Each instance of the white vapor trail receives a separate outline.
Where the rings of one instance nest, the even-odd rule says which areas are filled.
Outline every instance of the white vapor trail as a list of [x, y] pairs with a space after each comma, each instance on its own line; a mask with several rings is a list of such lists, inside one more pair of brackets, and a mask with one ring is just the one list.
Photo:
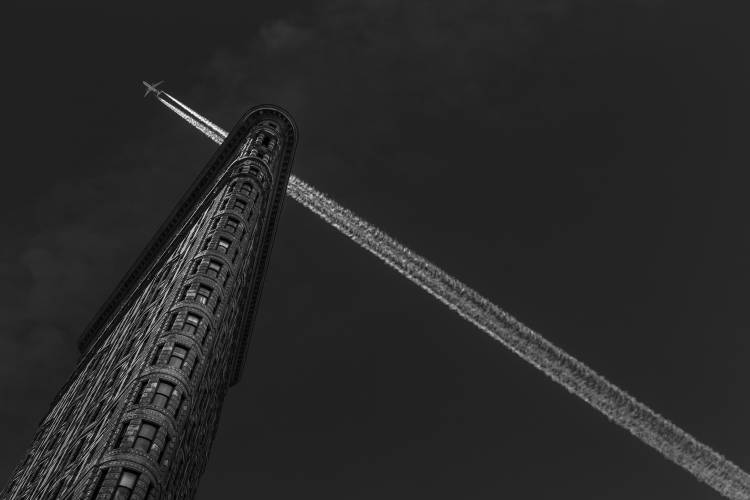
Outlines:
[[[567, 353], [524, 325], [474, 290], [407, 248], [392, 238], [300, 179], [292, 175], [289, 180], [287, 194], [426, 291], [464, 318], [500, 342], [574, 394], [584, 400], [611, 420], [682, 467], [726, 497], [735, 500], [750, 500], [750, 475], [730, 461], [643, 404]], [[159, 99], [166, 105], [218, 144], [222, 143], [227, 133], [169, 95], [175, 105]]]
[[[226, 132], [217, 128], [220, 133], [217, 130], [210, 127], [211, 122], [204, 122], [201, 120], [195, 118], [195, 113], [188, 108], [185, 108], [193, 114], [191, 114], [174, 105], [167, 100], [157, 96], [157, 99], [170, 109], [176, 113], [215, 142], [221, 144], [226, 136]], [[179, 103], [176, 99], [172, 98], [171, 99]]]

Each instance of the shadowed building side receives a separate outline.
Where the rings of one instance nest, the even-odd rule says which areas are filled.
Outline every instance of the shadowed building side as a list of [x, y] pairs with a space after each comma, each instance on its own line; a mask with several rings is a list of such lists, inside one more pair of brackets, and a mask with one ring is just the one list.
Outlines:
[[93, 499], [141, 500], [193, 498], [206, 463], [227, 389], [238, 380], [244, 360], [297, 141], [295, 125], [287, 113], [274, 106], [260, 106], [245, 114], [79, 339], [82, 356], [73, 375], [59, 393], [42, 421], [27, 454], [0, 497], [4, 499]]

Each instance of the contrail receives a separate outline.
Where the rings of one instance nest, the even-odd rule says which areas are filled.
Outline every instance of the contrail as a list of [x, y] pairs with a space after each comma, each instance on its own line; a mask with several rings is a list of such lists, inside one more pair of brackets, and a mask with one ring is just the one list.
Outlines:
[[[474, 290], [443, 271], [426, 259], [416, 254], [382, 231], [367, 222], [292, 174], [288, 186], [288, 195], [449, 307], [461, 316], [494, 338], [610, 419], [723, 495], [734, 500], [750, 500], [750, 476], [736, 465], [637, 400], [573, 357], [524, 325]], [[169, 95], [173, 105], [160, 98], [162, 102], [218, 144], [227, 136], [226, 132]]]
[[[209, 135], [212, 139], [219, 144], [223, 143], [223, 139], [227, 136], [227, 132], [180, 101], [166, 92], [167, 91], [159, 91], [157, 97], [160, 101], [198, 128], [203, 131], [201, 127], [195, 124], [180, 111], [174, 108], [179, 108], [184, 111], [184, 113], [191, 117], [201, 124], [206, 127], [220, 137], [219, 140]], [[173, 106], [167, 101], [171, 101], [175, 104]], [[165, 94], [166, 98], [160, 96]]]
[[183, 105], [185, 109], [184, 110], [177, 106], [182, 105], [182, 104], [165, 92], [161, 92], [161, 94], [166, 94], [171, 100], [175, 101], [178, 105], [174, 105], [167, 100], [157, 95], [157, 99], [165, 105], [218, 144], [222, 143], [227, 134], [227, 133], [210, 122], [206, 120], [205, 123], [202, 119], [196, 118], [197, 114], [190, 109]]

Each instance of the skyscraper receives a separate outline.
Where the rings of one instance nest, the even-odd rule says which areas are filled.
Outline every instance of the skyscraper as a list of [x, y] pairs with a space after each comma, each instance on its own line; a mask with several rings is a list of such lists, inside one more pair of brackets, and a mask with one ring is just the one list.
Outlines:
[[241, 119], [78, 340], [82, 355], [73, 375], [61, 389], [41, 423], [30, 448], [0, 499], [94, 499], [141, 500], [193, 498], [206, 463], [226, 392], [240, 377], [278, 219], [284, 199], [297, 139], [296, 127], [287, 112], [271, 105], [252, 108]]

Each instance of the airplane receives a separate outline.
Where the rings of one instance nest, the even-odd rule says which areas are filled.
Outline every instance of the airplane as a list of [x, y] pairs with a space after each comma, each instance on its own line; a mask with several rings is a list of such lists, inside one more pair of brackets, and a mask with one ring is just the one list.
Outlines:
[[144, 95], [144, 99], [151, 92], [155, 93], [157, 97], [159, 97], [162, 91], [156, 88], [161, 84], [165, 82], [162, 80], [157, 83], [153, 84], [150, 84], [145, 81], [141, 81], [146, 87], [147, 89]]

